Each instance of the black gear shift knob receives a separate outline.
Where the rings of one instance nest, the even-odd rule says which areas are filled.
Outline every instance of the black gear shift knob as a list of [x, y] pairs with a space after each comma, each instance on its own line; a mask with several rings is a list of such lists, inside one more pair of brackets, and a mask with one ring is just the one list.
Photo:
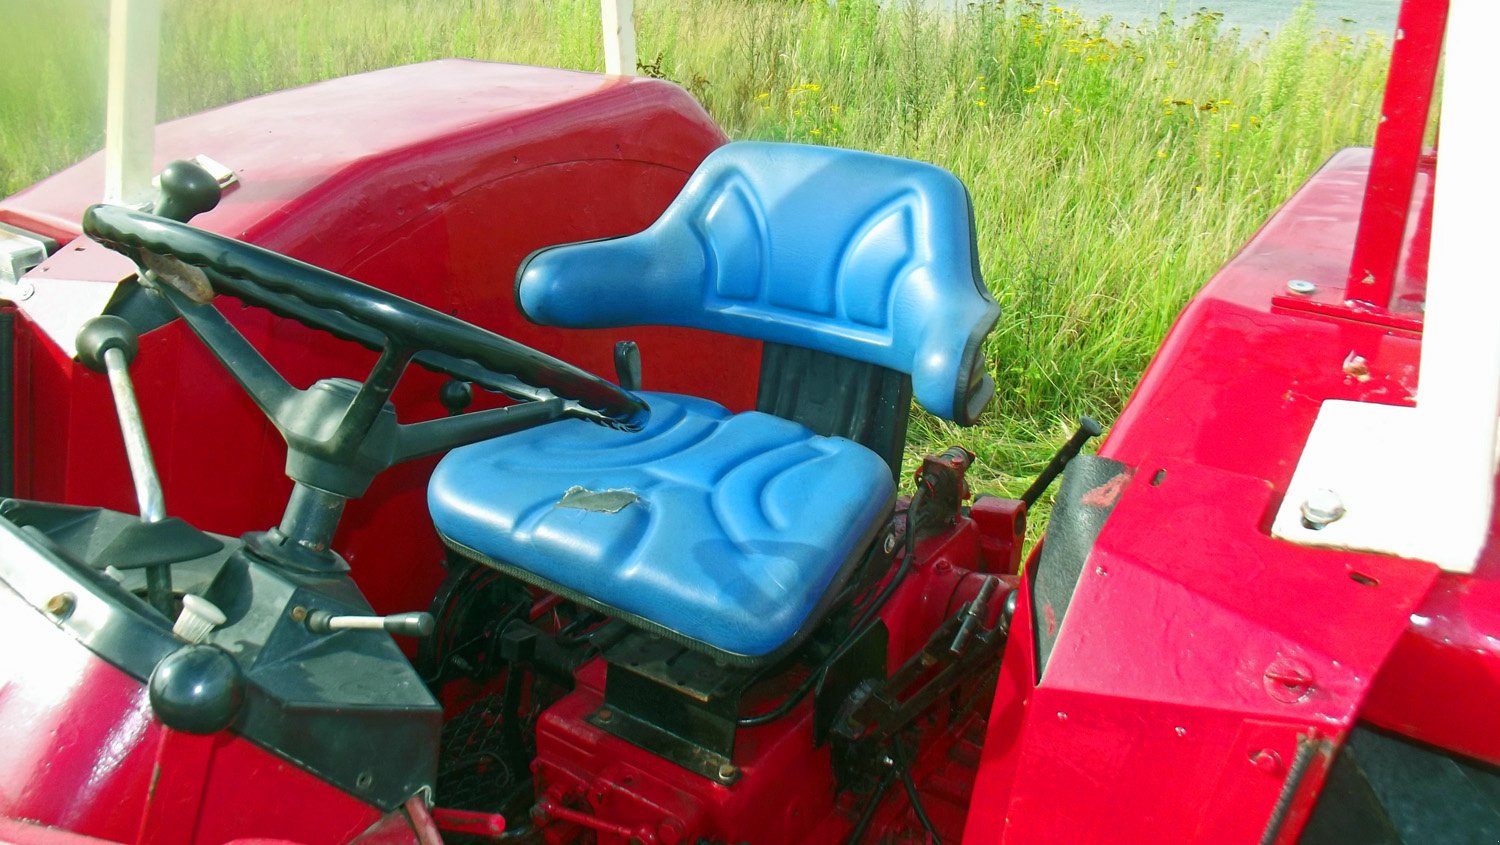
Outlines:
[[221, 189], [217, 181], [205, 168], [191, 161], [177, 160], [167, 164], [160, 174], [160, 187], [154, 208], [155, 215], [186, 223], [197, 215], [216, 207], [221, 197]]

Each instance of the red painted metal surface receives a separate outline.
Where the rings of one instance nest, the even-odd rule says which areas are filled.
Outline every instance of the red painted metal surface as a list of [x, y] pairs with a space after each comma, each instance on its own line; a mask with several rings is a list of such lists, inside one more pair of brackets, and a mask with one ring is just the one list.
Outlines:
[[[702, 157], [724, 138], [686, 93], [663, 82], [464, 61], [444, 61], [385, 70], [259, 98], [163, 125], [157, 132], [158, 163], [203, 152], [236, 169], [240, 180], [216, 209], [193, 220], [196, 225], [257, 243], [446, 311], [609, 376], [615, 339], [634, 338], [642, 350], [646, 387], [706, 395], [739, 410], [753, 405], [760, 344], [682, 329], [651, 327], [620, 331], [565, 332], [532, 325], [516, 312], [511, 291], [515, 267], [528, 252], [548, 244], [636, 232], [655, 219]], [[209, 530], [233, 534], [277, 524], [291, 484], [283, 476], [284, 445], [242, 391], [179, 322], [145, 335], [133, 373], [171, 513]], [[25, 319], [18, 325], [17, 490], [21, 497], [134, 509], [128, 471], [104, 378], [69, 360]], [[373, 606], [383, 612], [403, 611], [428, 600], [441, 577], [441, 550], [425, 514], [425, 487], [432, 459], [387, 471], [347, 512], [336, 544]], [[228, 316], [296, 386], [329, 376], [363, 377], [374, 355], [294, 323], [224, 301]], [[0, 203], [0, 220], [67, 239], [103, 182], [99, 155]], [[62, 280], [115, 278], [120, 266], [104, 248], [82, 239], [48, 260], [34, 277], [39, 299]], [[394, 397], [402, 421], [439, 416], [439, 377], [413, 367]]]
[[[378, 820], [380, 812], [294, 765], [228, 733], [198, 738], [164, 729], [152, 716], [145, 686], [94, 655], [0, 583], [0, 641], [10, 644], [0, 655], [0, 818], [19, 819], [113, 842], [216, 844], [244, 837], [294, 841], [308, 844], [348, 842]], [[50, 833], [15, 841], [45, 843]]]
[[1371, 167], [1343, 298], [1384, 309], [1391, 308], [1402, 251], [1411, 247], [1408, 225], [1441, 55], [1448, 9], [1448, 0], [1404, 3], [1400, 11], [1375, 145], [1375, 158]]
[[[1495, 688], [1497, 617], [1490, 562], [1473, 577], [1439, 575], [1431, 564], [1366, 554], [1309, 549], [1270, 539], [1267, 528], [1323, 399], [1409, 404], [1415, 392], [1419, 336], [1385, 326], [1280, 305], [1289, 278], [1334, 278], [1349, 259], [1370, 152], [1350, 149], [1337, 155], [1290, 201], [1184, 311], [1100, 452], [1139, 469], [1102, 531], [1060, 633], [1056, 652], [1038, 683], [1016, 638], [1008, 651], [965, 841], [1257, 841], [1267, 829], [1279, 794], [1290, 788], [1295, 798], [1277, 832], [1289, 842], [1303, 823], [1333, 750], [1370, 699], [1371, 718], [1412, 734], [1475, 753], [1474, 743], [1494, 743], [1493, 721], [1454, 723], [1453, 716], [1478, 717], [1474, 680]], [[1298, 784], [1285, 786], [1300, 736], [1329, 740]], [[1351, 353], [1365, 359], [1363, 371], [1344, 366]]]

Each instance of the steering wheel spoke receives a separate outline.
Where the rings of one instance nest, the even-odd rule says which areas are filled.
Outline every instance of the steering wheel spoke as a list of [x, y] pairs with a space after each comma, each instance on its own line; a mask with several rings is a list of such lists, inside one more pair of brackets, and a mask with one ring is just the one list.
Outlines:
[[440, 453], [461, 445], [519, 431], [559, 419], [565, 415], [566, 408], [563, 399], [552, 398], [399, 426], [395, 450], [395, 463]]
[[204, 344], [249, 395], [266, 416], [280, 429], [278, 418], [281, 409], [299, 393], [243, 336], [212, 303], [198, 303], [169, 285], [160, 285], [155, 288], [180, 315], [189, 328]]

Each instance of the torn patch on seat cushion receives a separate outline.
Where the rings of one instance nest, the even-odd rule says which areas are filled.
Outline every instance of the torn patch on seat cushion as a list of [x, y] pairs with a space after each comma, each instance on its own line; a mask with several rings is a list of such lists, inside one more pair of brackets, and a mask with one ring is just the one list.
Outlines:
[[558, 502], [557, 507], [573, 508], [592, 512], [607, 513], [617, 513], [641, 498], [637, 493], [625, 489], [589, 490], [581, 486], [573, 486], [567, 490]]

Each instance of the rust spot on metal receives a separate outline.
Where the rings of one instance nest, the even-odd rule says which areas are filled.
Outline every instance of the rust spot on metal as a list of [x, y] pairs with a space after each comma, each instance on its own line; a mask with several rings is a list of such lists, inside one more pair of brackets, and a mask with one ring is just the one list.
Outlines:
[[1362, 383], [1370, 380], [1371, 376], [1367, 359], [1351, 350], [1344, 360], [1342, 366], [1342, 370], [1345, 375]]
[[1096, 508], [1107, 508], [1113, 506], [1123, 491], [1126, 484], [1130, 478], [1130, 473], [1122, 472], [1103, 484], [1090, 490], [1083, 495], [1080, 500], [1082, 504]]
[[1056, 631], [1057, 627], [1056, 617], [1054, 609], [1051, 603], [1045, 603], [1043, 609], [1044, 615], [1047, 626], [1047, 632], [1049, 636], [1054, 635]]

